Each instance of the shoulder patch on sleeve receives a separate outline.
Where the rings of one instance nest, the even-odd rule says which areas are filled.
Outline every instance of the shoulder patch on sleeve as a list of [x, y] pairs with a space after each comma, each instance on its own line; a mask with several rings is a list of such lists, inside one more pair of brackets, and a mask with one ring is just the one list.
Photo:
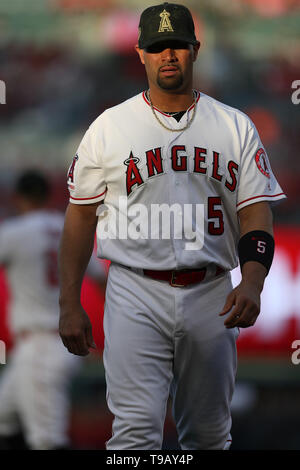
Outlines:
[[75, 189], [71, 186], [74, 185], [74, 171], [75, 165], [78, 160], [78, 154], [76, 154], [69, 168], [67, 176], [67, 180], [68, 184], [71, 189]]
[[260, 148], [257, 152], [255, 156], [255, 158], [256, 164], [260, 172], [269, 179], [270, 179], [270, 170], [267, 157], [264, 149], [262, 148]]

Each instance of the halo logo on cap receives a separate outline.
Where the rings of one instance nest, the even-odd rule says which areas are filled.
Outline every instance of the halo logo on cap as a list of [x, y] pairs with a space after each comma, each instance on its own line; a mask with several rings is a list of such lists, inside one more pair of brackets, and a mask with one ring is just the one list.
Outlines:
[[174, 32], [170, 19], [171, 14], [164, 9], [160, 14], [161, 19], [159, 27], [158, 32]]
[[167, 40], [180, 41], [195, 45], [199, 45], [199, 42], [196, 38], [193, 18], [188, 8], [182, 5], [165, 2], [164, 3], [146, 8], [142, 13], [140, 18], [139, 27], [138, 45], [140, 49], [144, 49], [155, 44]]

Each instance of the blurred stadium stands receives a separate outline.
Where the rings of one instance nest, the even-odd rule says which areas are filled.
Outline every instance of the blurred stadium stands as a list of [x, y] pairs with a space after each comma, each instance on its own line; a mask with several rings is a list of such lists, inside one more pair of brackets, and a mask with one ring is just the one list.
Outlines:
[[[202, 47], [195, 71], [195, 87], [223, 102], [246, 112], [256, 124], [269, 155], [273, 169], [289, 199], [274, 208], [278, 246], [278, 256], [264, 305], [265, 314], [256, 330], [242, 333], [238, 343], [240, 356], [237, 391], [233, 403], [233, 449], [300, 449], [299, 410], [300, 367], [291, 363], [291, 341], [300, 338], [300, 117], [300, 105], [292, 102], [293, 83], [300, 78], [300, 0], [183, 0], [173, 3], [184, 3], [192, 10]], [[64, 212], [68, 199], [64, 176], [86, 128], [105, 109], [145, 89], [147, 85], [144, 72], [133, 47], [136, 41], [139, 15], [144, 8], [154, 3], [150, 0], [0, 0], [0, 79], [6, 83], [6, 104], [0, 104], [0, 187], [2, 198], [0, 206], [0, 221], [12, 215], [11, 188], [16, 175], [25, 168], [34, 167], [47, 171], [55, 189], [50, 205]], [[105, 385], [100, 353], [89, 358], [73, 388], [74, 408], [71, 429], [74, 445], [78, 448], [103, 448], [110, 432], [111, 417], [105, 403]], [[88, 280], [83, 294], [95, 328], [100, 327], [104, 300], [98, 298]], [[0, 339], [5, 339], [9, 347], [11, 340], [4, 324], [8, 294], [5, 290], [5, 280], [0, 272]], [[166, 447], [175, 448], [176, 435], [169, 413], [166, 423]], [[97, 342], [100, 352], [103, 345], [102, 331], [97, 330]]]

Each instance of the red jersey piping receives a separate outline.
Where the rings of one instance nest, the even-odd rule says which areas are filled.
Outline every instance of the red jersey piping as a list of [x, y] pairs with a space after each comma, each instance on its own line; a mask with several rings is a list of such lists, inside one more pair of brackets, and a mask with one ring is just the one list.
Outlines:
[[268, 198], [281, 196], [282, 195], [286, 195], [283, 192], [278, 194], [272, 195], [262, 195], [249, 198], [237, 204], [237, 207], [242, 204], [251, 200], [263, 197], [268, 197]]
[[105, 191], [98, 195], [93, 197], [85, 198], [77, 198], [70, 196], [71, 199], [78, 200], [90, 200], [95, 199], [101, 196], [107, 192], [107, 188]]

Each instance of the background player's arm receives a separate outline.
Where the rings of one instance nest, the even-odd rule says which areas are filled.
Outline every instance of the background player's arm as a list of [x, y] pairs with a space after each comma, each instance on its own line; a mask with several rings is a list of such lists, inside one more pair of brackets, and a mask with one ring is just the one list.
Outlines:
[[[227, 328], [252, 326], [255, 322], [260, 311], [260, 295], [262, 291], [267, 271], [263, 264], [255, 261], [248, 261], [243, 265], [242, 272], [242, 279], [240, 283], [228, 296], [223, 309], [220, 315], [224, 315], [232, 309], [230, 314], [224, 323]], [[238, 213], [240, 225], [240, 237], [254, 230], [260, 230], [265, 231], [273, 236], [273, 216], [268, 202], [259, 202], [261, 203], [252, 204], [243, 208]]]
[[71, 353], [78, 355], [88, 355], [90, 347], [95, 347], [92, 335], [92, 327], [89, 319], [82, 307], [80, 302], [81, 288], [84, 275], [93, 250], [95, 232], [97, 221], [96, 210], [99, 203], [83, 205], [76, 205], [70, 203], [66, 211], [64, 228], [62, 236], [59, 257], [60, 289], [60, 314], [59, 329], [60, 335], [65, 346]]
[[95, 285], [98, 290], [102, 293], [105, 293], [106, 289], [107, 279], [107, 268], [103, 260], [101, 260], [97, 258], [96, 253], [93, 252], [87, 267], [86, 272], [85, 274], [90, 278]]

